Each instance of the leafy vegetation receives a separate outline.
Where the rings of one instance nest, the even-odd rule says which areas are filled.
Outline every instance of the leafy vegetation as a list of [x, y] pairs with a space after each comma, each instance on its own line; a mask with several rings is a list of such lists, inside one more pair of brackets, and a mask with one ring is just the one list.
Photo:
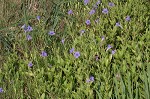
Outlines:
[[150, 31], [150, 0], [111, 0], [111, 3], [106, 0], [8, 0], [2, 0], [1, 6], [0, 27], [0, 99], [22, 99], [24, 98], [35, 99], [33, 98], [42, 99], [97, 99], [150, 99]]

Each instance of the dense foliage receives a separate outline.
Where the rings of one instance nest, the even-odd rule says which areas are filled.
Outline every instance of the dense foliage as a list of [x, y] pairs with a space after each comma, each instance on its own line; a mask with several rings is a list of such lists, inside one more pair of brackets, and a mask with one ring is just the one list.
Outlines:
[[150, 0], [111, 0], [109, 3], [108, 0], [8, 0], [2, 0], [1, 7], [0, 32], [0, 99], [43, 99], [111, 99], [150, 99], [150, 25]]

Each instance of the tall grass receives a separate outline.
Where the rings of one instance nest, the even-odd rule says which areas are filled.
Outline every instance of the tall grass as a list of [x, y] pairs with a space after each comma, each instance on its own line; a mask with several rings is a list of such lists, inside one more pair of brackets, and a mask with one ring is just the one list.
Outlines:
[[[113, 6], [106, 0], [101, 0], [101, 3], [95, 8], [95, 13], [91, 15], [89, 13], [97, 2], [97, 0], [92, 0], [86, 5], [83, 0], [22, 0], [8, 1], [2, 0], [2, 4], [0, 30], [0, 46], [1, 50], [0, 59], [0, 98], [5, 99], [27, 98], [48, 99], [108, 99], [150, 99], [150, 59], [149, 61], [150, 53], [150, 20], [150, 2], [147, 0], [114, 0], [110, 1], [115, 4]], [[24, 25], [34, 28], [30, 31], [21, 27]], [[90, 23], [88, 26], [85, 22], [90, 19]], [[107, 8], [108, 12], [106, 15], [103, 11]], [[75, 49], [71, 54], [70, 50], [73, 48]], [[69, 9], [73, 11], [68, 14]], [[131, 18], [127, 20], [127, 15]], [[40, 15], [40, 19], [36, 18]], [[52, 32], [56, 34], [51, 35]]]

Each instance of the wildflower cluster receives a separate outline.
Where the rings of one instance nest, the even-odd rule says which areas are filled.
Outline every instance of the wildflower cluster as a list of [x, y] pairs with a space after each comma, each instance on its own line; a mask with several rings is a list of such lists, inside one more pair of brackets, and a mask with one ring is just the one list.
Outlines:
[[70, 54], [73, 53], [74, 57], [77, 58], [80, 56], [80, 52], [76, 51], [77, 52], [73, 51], [76, 49], [73, 48], [71, 49], [70, 50]]
[[29, 25], [28, 26], [25, 24], [20, 28], [24, 29], [25, 32], [30, 32], [34, 29]]
[[[21, 28], [25, 30], [24, 31], [25, 33], [33, 31], [33, 29], [29, 24], [28, 27], [25, 23]], [[27, 34], [26, 33], [26, 38], [28, 41], [32, 39], [31, 35]]]
[[[99, 0], [95, 3], [97, 4], [94, 4], [92, 9], [90, 10], [89, 14], [90, 16], [95, 14], [96, 12], [97, 7], [98, 9], [98, 5], [102, 2]], [[102, 11], [103, 14], [108, 15], [109, 13], [109, 8], [103, 8]], [[85, 19], [85, 23], [87, 26], [91, 25], [91, 21], [92, 20], [88, 19], [86, 21]], [[110, 7], [115, 7], [115, 4], [113, 2], [109, 2], [108, 5], [108, 7], [112, 8]], [[116, 25], [115, 26], [122, 28], [123, 28], [121, 24], [119, 23], [121, 22], [116, 22]], [[90, 1], [88, 0], [84, 0], [84, 5], [86, 5], [90, 3]], [[109, 45], [107, 47], [106, 51], [110, 50], [112, 47], [109, 43]], [[125, 20], [128, 21], [130, 21], [130, 16], [128, 16], [130, 15], [126, 16]], [[116, 50], [112, 50], [111, 53], [113, 56], [116, 52]], [[84, 30], [79, 31], [81, 32], [81, 35], [86, 31]], [[94, 21], [97, 23], [98, 23], [99, 19], [99, 18]], [[102, 41], [106, 40], [105, 39], [104, 35], [102, 38]], [[73, 12], [71, 9], [70, 12]]]
[[[90, 16], [95, 14], [96, 12], [96, 10], [101, 2], [102, 1], [98, 0], [93, 6], [93, 7], [89, 12], [89, 14]], [[25, 33], [29, 33], [29, 32], [33, 31], [33, 29], [29, 24], [28, 27], [25, 23], [22, 27], [23, 30], [24, 28]], [[74, 53], [73, 54], [75, 58], [79, 58], [80, 57], [80, 53], [79, 51], [75, 51], [75, 50], [73, 47], [71, 50], [70, 48], [70, 53]], [[103, 8], [101, 13], [108, 15], [109, 13], [109, 12], [108, 8]], [[87, 26], [90, 25], [91, 25], [91, 21], [92, 20], [89, 19], [85, 20], [85, 22]], [[51, 36], [54, 36], [56, 33], [52, 30], [47, 33]], [[41, 54], [42, 57], [47, 57], [47, 53], [44, 51], [42, 51]], [[113, 7], [116, 5], [112, 2], [109, 2], [108, 5], [109, 7]], [[84, 0], [84, 4], [85, 6], [89, 4], [90, 2], [90, 0]], [[26, 37], [28, 41], [32, 39], [31, 35], [27, 34]], [[68, 15], [72, 15], [73, 14], [73, 10], [71, 8], [68, 12]], [[106, 50], [107, 51], [109, 50], [112, 49], [112, 47], [109, 43]], [[116, 22], [116, 26], [122, 28], [122, 24], [121, 26], [120, 22]], [[80, 33], [82, 36], [84, 32], [85, 34], [85, 30], [83, 28], [81, 31], [80, 29]], [[128, 16], [130, 15], [126, 16], [125, 20], [128, 21], [130, 21], [130, 16]], [[28, 63], [29, 68], [30, 67], [34, 66], [33, 65], [31, 61]], [[112, 53], [113, 56], [116, 52], [116, 50], [112, 50], [111, 54]], [[38, 17], [37, 15], [37, 19], [39, 22], [41, 17], [39, 15]], [[61, 42], [63, 45], [65, 41], [65, 39], [62, 39]], [[97, 24], [99, 20], [99, 19], [98, 17], [95, 21]], [[103, 35], [101, 41], [104, 41], [105, 39], [105, 38]], [[92, 77], [91, 78], [92, 80]]]
[[[109, 45], [107, 47], [106, 51], [110, 50], [112, 47], [109, 43]], [[112, 50], [111, 53], [113, 56], [116, 52], [116, 50]]]
[[[85, 20], [84, 21], [86, 25], [87, 26], [91, 26], [92, 22], [91, 24], [92, 20], [89, 18], [95, 15], [94, 14], [99, 10], [97, 9], [101, 3], [101, 2], [102, 1], [98, 0], [93, 6], [88, 13], [90, 17], [89, 17]], [[33, 31], [33, 28], [29, 25], [24, 24], [21, 28], [23, 29], [26, 34], [27, 32], [26, 37], [28, 41], [32, 39], [31, 35], [29, 33]], [[113, 2], [109, 2], [108, 5], [108, 7], [104, 7], [101, 12], [104, 16], [108, 16], [110, 11], [111, 11], [111, 8], [116, 6], [115, 5]], [[70, 54], [73, 54], [74, 58], [76, 59], [80, 57], [80, 53], [79, 51], [75, 51], [74, 47], [73, 49], [72, 47], [69, 51]], [[113, 47], [109, 44], [108, 43], [106, 50], [106, 52], [110, 50], [111, 50], [111, 54], [114, 55], [116, 52], [117, 51], [112, 49]], [[71, 17], [75, 15], [75, 12], [71, 9], [69, 9], [67, 13], [69, 17]], [[48, 33], [48, 35], [56, 37], [54, 36], [57, 35], [57, 33], [55, 33], [56, 31], [52, 29], [52, 31], [51, 29]], [[48, 56], [47, 52], [43, 50], [43, 52], [42, 50], [40, 56], [43, 57], [43, 58]], [[94, 82], [94, 77], [92, 76], [90, 76], [90, 78], [85, 81], [87, 82]], [[118, 27], [122, 28], [121, 29], [123, 28], [120, 22], [116, 22], [115, 26]], [[87, 6], [90, 2], [90, 0], [84, 0], [84, 5]], [[128, 23], [130, 21], [130, 17], [128, 14], [125, 18], [125, 19]], [[85, 29], [81, 29], [80, 31], [80, 35], [84, 35], [82, 34], [85, 33], [86, 30]], [[33, 65], [32, 61], [31, 60], [28, 64], [28, 67], [32, 67]], [[61, 40], [62, 45], [63, 44], [65, 43], [65, 39], [63, 37]], [[106, 39], [105, 38], [103, 35], [101, 38], [101, 42], [102, 42]], [[95, 55], [96, 61], [100, 60], [99, 59], [99, 56], [97, 55]], [[100, 19], [98, 16], [97, 19], [96, 18], [95, 22], [98, 23]], [[36, 17], [39, 22], [41, 18], [40, 16], [39, 16]]]

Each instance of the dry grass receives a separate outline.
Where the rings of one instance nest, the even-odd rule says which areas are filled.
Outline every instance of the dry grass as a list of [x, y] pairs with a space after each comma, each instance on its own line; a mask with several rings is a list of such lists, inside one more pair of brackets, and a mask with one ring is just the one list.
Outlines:
[[51, 0], [42, 1], [40, 0], [1, 0], [0, 7], [1, 11], [0, 9], [0, 28], [7, 27], [14, 23], [22, 18], [24, 14], [23, 11], [24, 7], [28, 12], [28, 15], [35, 15], [35, 16], [39, 14], [43, 14], [44, 9], [45, 9], [49, 12], [46, 13], [50, 12], [52, 5], [51, 6], [52, 2]]

